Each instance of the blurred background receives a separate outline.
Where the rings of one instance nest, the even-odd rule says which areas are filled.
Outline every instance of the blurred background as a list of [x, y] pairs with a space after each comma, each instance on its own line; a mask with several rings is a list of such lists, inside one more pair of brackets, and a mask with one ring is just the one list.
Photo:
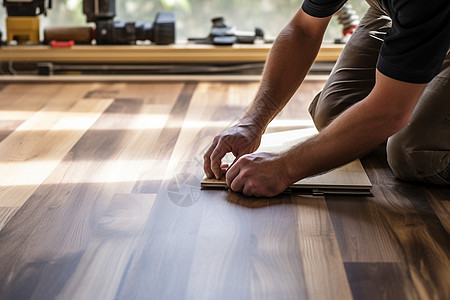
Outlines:
[[[202, 0], [116, 0], [116, 11], [117, 15], [115, 19], [123, 21], [136, 21], [153, 22], [157, 12], [170, 10], [176, 12], [176, 36], [177, 42], [184, 42], [189, 37], [206, 37], [209, 33], [212, 25], [211, 18], [223, 15], [228, 26], [235, 26], [237, 30], [246, 31], [254, 31], [255, 27], [261, 28], [267, 38], [274, 38], [301, 6], [303, 1], [299, 0]], [[47, 26], [86, 25], [86, 18], [82, 11], [82, 0], [53, 0], [53, 7], [49, 11], [47, 17], [41, 16], [41, 30]], [[332, 42], [337, 38], [342, 38], [342, 28], [334, 17], [325, 35], [325, 42]], [[361, 19], [368, 7], [364, 0], [348, 0]], [[0, 10], [0, 25], [4, 34], [6, 13], [4, 6]]]

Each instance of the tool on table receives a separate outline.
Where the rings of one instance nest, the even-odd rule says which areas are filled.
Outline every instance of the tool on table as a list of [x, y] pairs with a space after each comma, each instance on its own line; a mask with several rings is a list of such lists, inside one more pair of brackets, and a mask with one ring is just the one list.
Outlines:
[[[44, 42], [49, 43], [53, 40], [60, 41], [73, 41], [76, 43], [91, 44], [94, 39], [97, 44], [134, 44], [139, 40], [143, 41], [148, 40], [156, 44], [163, 45], [175, 43], [175, 16], [174, 12], [158, 12], [153, 23], [137, 22], [125, 22], [114, 20], [116, 14], [115, 7], [115, 0], [83, 0], [83, 12], [87, 18], [87, 22], [94, 22], [96, 26], [77, 26], [49, 27], [44, 29]], [[38, 44], [40, 41], [39, 34], [40, 30], [39, 23], [39, 15], [47, 13], [47, 9], [51, 7], [51, 0], [4, 0], [3, 3], [7, 10], [8, 16], [6, 20], [7, 40], [8, 43], [15, 41], [20, 44]]]
[[8, 17], [6, 19], [7, 42], [17, 41], [18, 44], [38, 44], [40, 40], [39, 37], [40, 28], [39, 15], [42, 14], [46, 15], [47, 11], [47, 8], [51, 8], [51, 0], [4, 0], [3, 4], [6, 8]]
[[87, 22], [95, 22], [95, 27], [90, 26], [64, 27], [49, 27], [44, 30], [44, 42], [48, 43], [53, 40], [62, 41], [73, 40], [75, 43], [90, 44], [94, 39], [98, 45], [106, 44], [135, 44], [138, 40], [143, 41], [148, 40], [159, 45], [165, 45], [175, 43], [175, 14], [172, 12], [158, 12], [153, 23], [135, 22], [126, 22], [114, 20], [115, 16], [115, 0], [83, 0], [83, 12], [87, 18]]
[[264, 40], [264, 34], [263, 30], [257, 27], [254, 32], [249, 32], [237, 31], [235, 27], [233, 27], [226, 25], [224, 17], [218, 17], [211, 19], [212, 25], [210, 34], [205, 38], [188, 38], [188, 41], [200, 44], [227, 45], [232, 45], [236, 43], [251, 44], [260, 42], [263, 43], [273, 41], [268, 41]]

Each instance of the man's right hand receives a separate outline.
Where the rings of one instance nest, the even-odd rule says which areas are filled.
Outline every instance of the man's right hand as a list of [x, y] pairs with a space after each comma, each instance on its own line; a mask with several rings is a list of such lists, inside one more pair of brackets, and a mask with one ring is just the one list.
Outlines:
[[207, 177], [220, 179], [225, 174], [227, 167], [222, 165], [221, 160], [228, 152], [232, 152], [235, 157], [238, 158], [245, 154], [253, 153], [260, 145], [262, 132], [256, 126], [240, 123], [232, 127], [231, 127], [215, 137], [212, 144], [204, 154], [204, 171]]

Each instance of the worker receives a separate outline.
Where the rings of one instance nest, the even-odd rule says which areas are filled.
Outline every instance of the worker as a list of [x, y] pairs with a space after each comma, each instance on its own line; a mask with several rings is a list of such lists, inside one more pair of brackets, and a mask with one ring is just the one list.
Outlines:
[[[278, 36], [269, 54], [258, 91], [252, 104], [237, 124], [217, 135], [204, 155], [204, 170], [207, 178], [226, 176], [226, 183], [234, 191], [250, 196], [274, 196], [282, 192], [296, 181], [337, 167], [367, 154], [377, 146], [387, 140], [387, 154], [388, 162], [395, 175], [400, 179], [450, 185], [450, 5], [448, 0], [367, 0], [370, 7], [344, 48], [323, 89], [313, 100], [309, 109], [319, 134], [281, 154], [254, 153], [268, 124], [284, 107], [303, 81], [319, 50], [325, 30], [332, 16], [346, 1], [342, 0], [305, 0], [299, 10]], [[222, 157], [230, 151], [238, 158], [230, 167], [221, 163]]]

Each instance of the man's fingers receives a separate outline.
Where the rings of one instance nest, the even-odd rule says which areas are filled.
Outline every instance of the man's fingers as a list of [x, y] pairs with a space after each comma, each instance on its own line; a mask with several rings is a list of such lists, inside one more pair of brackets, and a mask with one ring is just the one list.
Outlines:
[[214, 174], [212, 170], [211, 169], [211, 159], [210, 157], [212, 153], [216, 147], [217, 143], [217, 141], [214, 141], [213, 143], [208, 149], [205, 153], [203, 157], [204, 161], [204, 171], [208, 179], [209, 178], [213, 178], [214, 176]]
[[243, 188], [244, 190], [244, 185], [245, 183], [242, 177], [237, 174], [237, 176], [232, 179], [229, 186], [231, 189], [232, 190], [236, 192], [242, 192]]
[[239, 165], [238, 167], [235, 163], [237, 159], [236, 157], [236, 159], [231, 165], [228, 169], [226, 173], [226, 182], [227, 186], [231, 188], [231, 185], [234, 179], [238, 176], [239, 172]]
[[222, 177], [221, 161], [222, 159], [229, 150], [228, 148], [223, 145], [223, 143], [219, 142], [215, 148], [210, 156], [210, 167], [216, 178], [219, 179]]

